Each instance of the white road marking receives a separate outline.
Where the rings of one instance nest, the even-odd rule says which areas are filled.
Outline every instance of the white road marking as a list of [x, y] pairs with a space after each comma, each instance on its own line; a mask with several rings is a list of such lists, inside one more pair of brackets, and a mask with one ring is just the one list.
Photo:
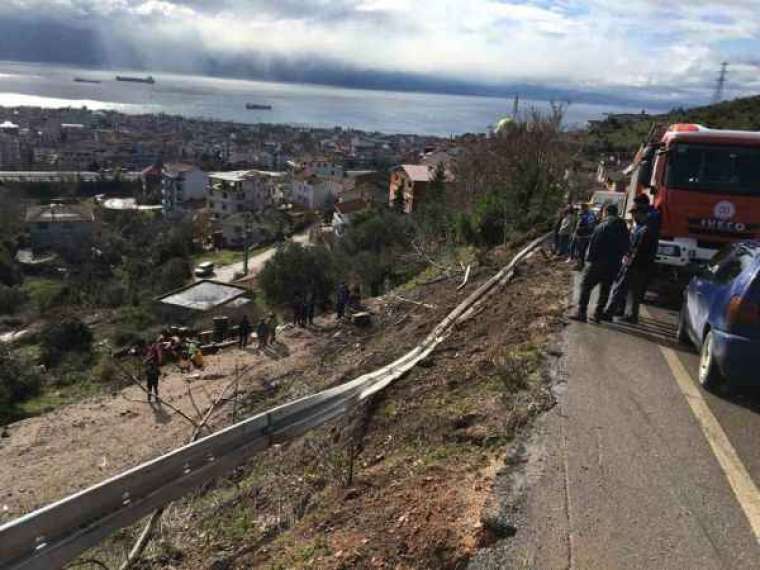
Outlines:
[[754, 534], [756, 541], [760, 546], [760, 492], [720, 424], [708, 406], [700, 389], [695, 383], [674, 350], [659, 346], [670, 369], [677, 382], [679, 387], [699, 424], [742, 509], [746, 516]]

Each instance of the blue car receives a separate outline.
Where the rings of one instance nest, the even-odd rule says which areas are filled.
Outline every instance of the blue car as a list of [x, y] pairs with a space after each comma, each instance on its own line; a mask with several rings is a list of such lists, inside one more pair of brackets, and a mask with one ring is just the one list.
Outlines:
[[690, 282], [685, 292], [683, 305], [680, 314], [677, 339], [682, 342], [692, 342], [700, 351], [699, 382], [705, 389], [712, 390], [725, 383], [733, 385], [760, 385], [760, 241], [742, 241], [723, 248]]

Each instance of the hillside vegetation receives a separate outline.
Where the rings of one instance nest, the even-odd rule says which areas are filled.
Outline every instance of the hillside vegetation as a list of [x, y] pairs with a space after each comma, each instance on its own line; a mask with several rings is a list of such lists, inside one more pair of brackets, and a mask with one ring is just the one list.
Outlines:
[[647, 135], [653, 122], [665, 125], [675, 123], [697, 123], [711, 128], [749, 130], [760, 130], [760, 96], [754, 96], [691, 109], [675, 109], [668, 113], [649, 117], [641, 120], [623, 121], [611, 117], [604, 121], [593, 125], [589, 129], [590, 145], [595, 152], [634, 152]]

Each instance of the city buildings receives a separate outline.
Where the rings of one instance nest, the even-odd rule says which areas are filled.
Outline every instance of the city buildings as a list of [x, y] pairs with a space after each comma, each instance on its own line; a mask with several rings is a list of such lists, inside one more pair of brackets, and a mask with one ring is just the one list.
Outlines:
[[212, 219], [218, 220], [236, 213], [258, 211], [273, 205], [274, 196], [279, 185], [285, 181], [286, 173], [254, 170], [240, 171], [216, 172], [209, 175], [206, 190], [206, 204]]
[[182, 217], [191, 210], [203, 206], [209, 179], [208, 175], [195, 165], [179, 163], [165, 165], [162, 172], [161, 187], [162, 204], [165, 216], [172, 218]]
[[291, 184], [291, 188], [289, 197], [290, 201], [308, 209], [329, 209], [337, 200], [344, 188], [341, 179], [331, 178], [322, 178], [316, 175], [298, 175], [293, 177]]

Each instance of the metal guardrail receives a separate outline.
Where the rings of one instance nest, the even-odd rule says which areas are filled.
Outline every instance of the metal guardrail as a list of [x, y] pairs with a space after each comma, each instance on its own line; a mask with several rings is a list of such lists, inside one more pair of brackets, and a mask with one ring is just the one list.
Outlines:
[[469, 317], [474, 309], [514, 275], [514, 267], [545, 241], [546, 235], [532, 242], [514, 257], [511, 262], [458, 305], [418, 346], [392, 363], [344, 384], [269, 410], [138, 466], [82, 491], [0, 526], [0, 570], [45, 570], [61, 567], [117, 530], [133, 523], [160, 507], [185, 495], [204, 482], [228, 472], [273, 444], [288, 441], [348, 412], [365, 399], [382, 390], [428, 356], [448, 335], [457, 323]]

